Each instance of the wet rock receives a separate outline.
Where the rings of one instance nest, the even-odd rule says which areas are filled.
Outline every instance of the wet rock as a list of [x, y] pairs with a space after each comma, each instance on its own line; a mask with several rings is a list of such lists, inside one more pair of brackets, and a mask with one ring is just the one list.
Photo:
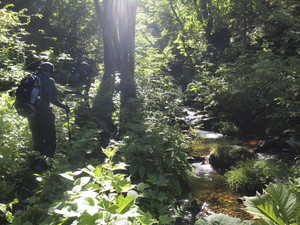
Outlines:
[[287, 161], [293, 161], [298, 154], [299, 156], [300, 150], [300, 142], [298, 142], [294, 137], [291, 137], [287, 138], [276, 138], [265, 141], [259, 146], [257, 148], [255, 152], [256, 153], [262, 153], [275, 156], [278, 160]]
[[285, 146], [282, 146], [282, 145], [278, 139], [271, 139], [273, 140], [269, 140], [261, 142], [259, 146], [257, 148], [255, 152], [258, 153], [274, 153], [280, 151], [280, 149]]
[[245, 197], [240, 197], [236, 199], [237, 202], [241, 204], [244, 204], [245, 199], [246, 201]]
[[251, 158], [255, 157], [255, 154], [249, 151], [241, 146], [233, 145], [227, 145], [223, 146], [220, 146], [213, 150], [210, 155], [209, 160], [210, 165], [216, 170], [221, 173], [224, 172], [230, 168], [230, 167], [235, 166], [238, 161], [244, 161]]

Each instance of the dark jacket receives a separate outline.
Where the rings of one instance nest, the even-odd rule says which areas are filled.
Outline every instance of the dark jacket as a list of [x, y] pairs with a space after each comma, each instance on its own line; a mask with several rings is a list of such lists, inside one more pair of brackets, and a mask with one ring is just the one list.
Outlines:
[[57, 92], [55, 83], [54, 79], [45, 74], [41, 73], [36, 75], [38, 75], [38, 77], [40, 77], [42, 85], [41, 92], [41, 100], [39, 108], [38, 106], [38, 111], [48, 109], [50, 108], [50, 103], [62, 108], [64, 109], [67, 107], [62, 102], [57, 99]]

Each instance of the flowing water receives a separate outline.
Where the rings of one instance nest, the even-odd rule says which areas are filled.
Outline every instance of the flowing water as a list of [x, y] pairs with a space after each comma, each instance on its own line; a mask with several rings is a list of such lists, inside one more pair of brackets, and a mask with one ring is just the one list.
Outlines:
[[[208, 155], [205, 160], [200, 162], [196, 162], [192, 163], [194, 170], [195, 175], [198, 179], [197, 183], [192, 189], [194, 198], [197, 203], [201, 209], [200, 215], [208, 215], [212, 214], [221, 213], [236, 217], [243, 219], [252, 219], [251, 215], [245, 212], [243, 204], [238, 200], [241, 196], [232, 192], [228, 187], [225, 181], [224, 176], [217, 173], [208, 162]], [[210, 139], [211, 144], [214, 145], [216, 140]], [[208, 142], [204, 143], [205, 147], [209, 146]]]
[[[198, 182], [192, 187], [192, 192], [194, 200], [196, 201], [200, 209], [198, 215], [206, 216], [212, 214], [221, 213], [247, 220], [253, 219], [251, 215], [245, 212], [244, 207], [238, 200], [241, 196], [231, 192], [226, 183], [224, 177], [216, 172], [208, 162], [209, 152], [216, 145], [221, 144], [235, 144], [240, 141], [235, 139], [231, 139], [223, 135], [218, 133], [200, 130], [195, 131], [196, 136], [200, 136], [199, 141], [195, 140], [191, 147], [192, 147], [192, 155], [200, 155], [201, 157], [198, 161], [194, 161], [192, 165], [194, 169], [195, 176], [198, 178]], [[188, 113], [187, 117], [189, 125], [195, 124], [203, 117], [192, 111], [187, 111]]]

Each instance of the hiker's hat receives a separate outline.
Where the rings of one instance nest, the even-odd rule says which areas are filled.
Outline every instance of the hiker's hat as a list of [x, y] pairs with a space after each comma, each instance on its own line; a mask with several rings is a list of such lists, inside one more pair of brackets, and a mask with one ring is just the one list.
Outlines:
[[40, 67], [40, 71], [43, 72], [48, 72], [52, 74], [54, 73], [54, 65], [52, 63], [48, 62], [44, 62], [42, 63], [41, 63]]

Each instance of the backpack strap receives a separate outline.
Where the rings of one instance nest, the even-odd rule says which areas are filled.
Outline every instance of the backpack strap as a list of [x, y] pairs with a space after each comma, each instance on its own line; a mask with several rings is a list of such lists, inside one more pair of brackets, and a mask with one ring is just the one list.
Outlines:
[[40, 77], [36, 75], [33, 75], [33, 76], [35, 80], [34, 85], [32, 90], [30, 102], [33, 104], [38, 100], [41, 98], [42, 88], [42, 83]]

